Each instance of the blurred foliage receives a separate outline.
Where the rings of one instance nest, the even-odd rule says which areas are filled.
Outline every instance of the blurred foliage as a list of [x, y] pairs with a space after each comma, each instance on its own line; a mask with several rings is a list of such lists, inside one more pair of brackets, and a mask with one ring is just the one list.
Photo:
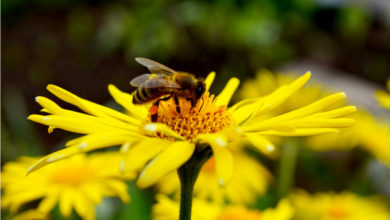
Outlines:
[[[382, 84], [390, 74], [390, 10], [383, 7], [379, 10], [372, 1], [360, 1], [360, 4], [349, 1], [289, 0], [206, 0], [168, 1], [150, 0], [114, 1], [92, 0], [77, 1], [41, 0], [30, 1], [14, 0], [3, 0], [1, 4], [2, 20], [2, 137], [2, 162], [10, 161], [21, 155], [41, 155], [53, 151], [53, 146], [64, 144], [64, 135], [47, 135], [46, 127], [30, 123], [26, 118], [30, 113], [40, 111], [34, 100], [35, 95], [50, 95], [44, 88], [49, 83], [57, 84], [86, 98], [102, 103], [110, 99], [106, 85], [113, 83], [123, 90], [131, 90], [128, 83], [130, 79], [146, 70], [133, 61], [134, 57], [140, 56], [154, 59], [175, 69], [193, 72], [202, 77], [214, 69], [218, 74], [218, 79], [213, 89], [219, 90], [229, 77], [237, 76], [242, 79], [253, 76], [259, 68], [276, 68], [284, 64], [302, 59], [310, 59]], [[356, 167], [357, 161], [362, 162], [367, 160], [356, 151], [338, 157], [331, 153], [319, 153], [300, 149], [295, 184], [310, 191], [336, 189], [349, 189], [364, 194], [370, 191], [369, 183], [360, 184], [367, 174], [363, 167]], [[116, 219], [129, 219], [130, 214], [135, 219], [147, 219], [151, 202], [147, 192], [140, 191], [130, 182], [130, 189], [133, 202], [129, 204], [121, 204]], [[258, 201], [257, 207], [264, 208], [276, 202], [272, 188], [266, 196]], [[111, 201], [103, 203], [97, 210], [113, 206]], [[277, 173], [277, 165], [272, 172]]]

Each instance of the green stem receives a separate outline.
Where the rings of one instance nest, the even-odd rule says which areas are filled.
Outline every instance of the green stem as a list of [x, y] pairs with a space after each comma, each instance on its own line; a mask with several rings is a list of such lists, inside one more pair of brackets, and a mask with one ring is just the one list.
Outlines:
[[282, 198], [287, 195], [290, 191], [294, 183], [295, 170], [297, 157], [298, 153], [298, 140], [296, 139], [291, 138], [286, 140], [284, 145], [283, 145], [281, 158], [280, 159], [279, 174], [278, 181], [279, 179], [278, 190], [277, 188], [279, 198]]
[[196, 180], [203, 165], [212, 155], [211, 147], [207, 146], [196, 146], [196, 150], [190, 159], [178, 169], [178, 173], [181, 185], [180, 213], [180, 220], [190, 220], [191, 218], [192, 200], [193, 190]]

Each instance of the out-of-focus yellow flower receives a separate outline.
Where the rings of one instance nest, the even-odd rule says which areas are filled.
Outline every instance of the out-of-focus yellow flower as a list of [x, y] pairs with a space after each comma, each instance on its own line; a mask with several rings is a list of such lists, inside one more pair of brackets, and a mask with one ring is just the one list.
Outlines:
[[[390, 137], [390, 123], [383, 120], [375, 119], [370, 113], [360, 109], [359, 111], [350, 115], [356, 121], [355, 125], [349, 128], [342, 128], [340, 133], [325, 134], [306, 138], [306, 145], [312, 149], [321, 151], [334, 150], [349, 150], [358, 146], [370, 152], [375, 156], [389, 165], [390, 163]], [[292, 82], [295, 78], [289, 74], [274, 74], [266, 70], [262, 70], [257, 73], [255, 80], [245, 82], [240, 92], [241, 98], [250, 98], [254, 96], [259, 96], [270, 93], [273, 89]], [[313, 101], [319, 98], [326, 96], [331, 93], [325, 87], [317, 83], [311, 83], [298, 91], [288, 99], [278, 108], [282, 113], [297, 108], [304, 106]], [[390, 96], [382, 90], [377, 93], [385, 100]], [[390, 86], [390, 79], [387, 85]], [[381, 103], [387, 103], [385, 101]]]
[[[241, 99], [260, 97], [268, 95], [278, 88], [289, 84], [293, 82], [297, 77], [293, 74], [289, 74], [273, 73], [265, 69], [261, 69], [263, 70], [258, 71], [254, 79], [245, 81], [242, 86], [238, 93]], [[293, 96], [286, 99], [278, 108], [273, 110], [270, 114], [278, 114], [288, 112], [305, 106], [314, 102], [319, 99], [327, 96], [331, 94], [331, 92], [327, 90], [321, 84], [314, 82], [310, 82], [310, 84], [303, 87], [296, 91]]]
[[98, 153], [87, 156], [82, 154], [45, 167], [27, 176], [26, 175], [27, 169], [39, 159], [28, 157], [22, 157], [18, 161], [6, 163], [3, 168], [1, 175], [1, 186], [3, 190], [2, 201], [2, 208], [9, 208], [12, 213], [16, 213], [22, 205], [35, 200], [42, 199], [39, 204], [37, 210], [24, 213], [22, 216], [44, 216], [40, 214], [49, 213], [58, 203], [61, 213], [66, 217], [70, 216], [73, 208], [79, 215], [85, 219], [94, 219], [95, 215], [94, 206], [100, 203], [105, 196], [119, 196], [124, 202], [128, 202], [130, 198], [127, 190], [127, 186], [124, 180], [134, 178], [135, 175], [126, 174], [122, 174], [118, 167], [123, 157], [117, 153], [110, 153]]
[[379, 103], [385, 108], [390, 109], [390, 79], [388, 79], [387, 84], [387, 88], [388, 92], [384, 91], [380, 91], [382, 90], [376, 92], [376, 97]]
[[[196, 198], [193, 200], [192, 217], [193, 220], [288, 220], [292, 219], [294, 211], [291, 205], [287, 200], [283, 200], [274, 208], [269, 208], [263, 211], [257, 210], [251, 210], [242, 205], [228, 205], [222, 206], [215, 203], [212, 203]], [[153, 220], [173, 220], [178, 219], [177, 213], [179, 213], [179, 203], [172, 200], [165, 196], [160, 194], [161, 195], [157, 195], [157, 203], [152, 207]]]
[[347, 150], [355, 147], [359, 147], [367, 151], [386, 164], [390, 167], [390, 122], [384, 119], [380, 120], [376, 118], [367, 111], [363, 111], [361, 108], [350, 116], [356, 120], [355, 126], [343, 129], [339, 134], [327, 134], [310, 137], [307, 140], [306, 145], [318, 150], [341, 149]]
[[[271, 175], [266, 168], [261, 165], [253, 158], [241, 152], [233, 152], [234, 162], [234, 169], [232, 179], [225, 187], [221, 187], [218, 185], [217, 176], [215, 170], [215, 157], [211, 158], [205, 163], [200, 172], [194, 188], [194, 196], [201, 199], [210, 200], [219, 203], [225, 202], [226, 200], [231, 203], [244, 203], [248, 204], [253, 202], [257, 197], [265, 192], [271, 179]], [[159, 191], [168, 195], [175, 194], [179, 194], [180, 190], [180, 182], [177, 173], [171, 173], [164, 178], [158, 183]]]
[[[122, 165], [122, 171], [141, 170], [137, 183], [138, 187], [148, 187], [170, 172], [176, 170], [192, 156], [196, 146], [210, 145], [215, 159], [215, 167], [219, 185], [226, 185], [233, 174], [233, 156], [230, 150], [240, 148], [242, 142], [249, 142], [257, 149], [265, 153], [272, 153], [275, 149], [274, 145], [266, 138], [267, 135], [280, 136], [305, 136], [339, 131], [338, 128], [351, 126], [355, 120], [341, 117], [355, 111], [355, 107], [349, 106], [323, 111], [328, 107], [345, 99], [345, 93], [333, 94], [301, 108], [273, 117], [266, 117], [267, 113], [279, 107], [284, 101], [290, 97], [308, 81], [311, 75], [307, 73], [289, 84], [280, 87], [267, 96], [243, 100], [229, 108], [226, 107], [239, 84], [239, 79], [232, 78], [220, 94], [216, 97], [206, 92], [194, 108], [186, 99], [179, 99], [180, 115], [176, 110], [176, 106], [172, 99], [159, 104], [157, 123], [152, 123], [147, 105], [137, 106], [132, 104], [132, 95], [120, 91], [111, 84], [109, 90], [114, 99], [127, 110], [129, 114], [122, 113], [83, 99], [63, 89], [53, 85], [48, 85], [48, 90], [59, 98], [76, 106], [88, 114], [65, 110], [49, 99], [42, 97], [37, 97], [37, 101], [49, 115], [29, 115], [30, 120], [49, 126], [50, 133], [54, 128], [58, 128], [85, 135], [66, 143], [68, 147], [44, 157], [28, 170], [31, 172], [50, 163], [79, 153], [116, 145], [122, 145], [122, 151], [127, 153], [126, 161]], [[206, 78], [205, 83], [208, 90], [216, 74], [212, 73]]]
[[299, 191], [290, 196], [291, 202], [295, 209], [295, 215], [294, 219], [301, 220], [365, 220], [369, 219], [382, 220], [386, 220], [390, 219], [390, 215], [389, 211], [386, 207], [386, 204], [378, 198], [374, 197], [359, 197], [352, 193], [346, 192], [340, 194], [330, 193], [320, 193], [313, 195], [309, 195], [307, 192]]

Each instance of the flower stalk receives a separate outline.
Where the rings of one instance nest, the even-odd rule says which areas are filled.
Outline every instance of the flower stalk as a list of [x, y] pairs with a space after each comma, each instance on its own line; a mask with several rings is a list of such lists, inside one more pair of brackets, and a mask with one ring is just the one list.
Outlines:
[[283, 147], [280, 161], [279, 174], [278, 194], [279, 198], [281, 198], [285, 197], [289, 193], [291, 189], [294, 184], [294, 178], [295, 174], [296, 162], [298, 154], [299, 145], [298, 140], [293, 138], [288, 138], [290, 139], [287, 139]]
[[179, 220], [190, 220], [191, 218], [192, 203], [193, 189], [196, 181], [198, 177], [200, 171], [202, 167], [212, 155], [212, 149], [207, 145], [197, 145], [194, 153], [190, 159], [177, 170], [180, 181], [181, 187], [180, 212]]

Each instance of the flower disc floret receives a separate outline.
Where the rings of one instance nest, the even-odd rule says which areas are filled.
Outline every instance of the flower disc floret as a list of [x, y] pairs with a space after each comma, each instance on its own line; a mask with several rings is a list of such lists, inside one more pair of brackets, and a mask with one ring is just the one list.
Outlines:
[[[207, 92], [197, 104], [193, 108], [188, 100], [179, 99], [179, 103], [180, 113], [177, 112], [177, 106], [174, 104], [172, 99], [166, 102], [161, 102], [158, 112], [157, 122], [160, 123], [165, 124], [171, 129], [190, 142], [194, 142], [195, 137], [199, 134], [204, 134], [215, 133], [234, 125], [234, 121], [226, 106], [216, 106], [216, 101], [215, 97]], [[168, 137], [160, 133], [158, 136], [164, 138]], [[151, 123], [149, 119], [146, 123]]]

